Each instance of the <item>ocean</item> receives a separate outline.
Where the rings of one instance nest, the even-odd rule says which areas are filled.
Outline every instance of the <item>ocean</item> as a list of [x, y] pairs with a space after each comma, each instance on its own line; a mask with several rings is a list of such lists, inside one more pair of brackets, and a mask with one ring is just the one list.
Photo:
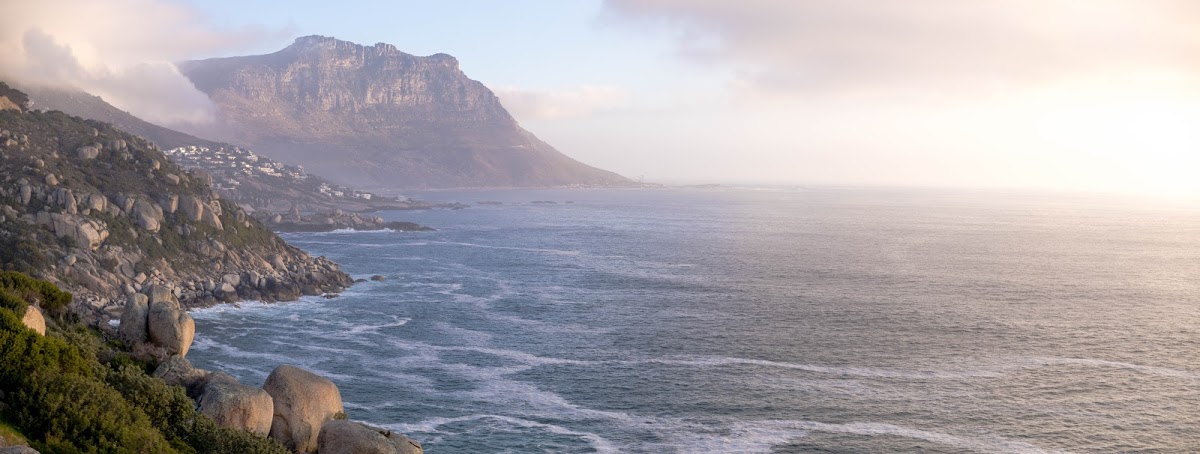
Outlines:
[[1200, 206], [1104, 196], [943, 190], [824, 188], [711, 188], [695, 189], [482, 191], [420, 193], [419, 198], [469, 203], [499, 201], [466, 209], [379, 213], [387, 219], [412, 221], [438, 229], [432, 232], [338, 232], [283, 235], [292, 245], [337, 261], [356, 278], [385, 277], [357, 284], [332, 300], [316, 297], [280, 304], [244, 303], [195, 311], [197, 338], [188, 358], [198, 367], [223, 370], [257, 386], [278, 363], [296, 364], [332, 379], [340, 388], [350, 418], [409, 434], [433, 453], [1065, 452], [1159, 452], [1200, 451]]

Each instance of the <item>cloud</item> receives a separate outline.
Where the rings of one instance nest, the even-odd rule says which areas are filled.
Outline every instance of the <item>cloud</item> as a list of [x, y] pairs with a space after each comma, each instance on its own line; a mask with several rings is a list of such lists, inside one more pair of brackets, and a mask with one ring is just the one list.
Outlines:
[[852, 94], [913, 91], [945, 91], [1037, 84], [1086, 73], [1138, 71], [1200, 71], [1200, 31], [1200, 2], [1185, 0], [920, 0], [916, 1], [850, 0], [833, 2], [749, 0], [734, 2], [719, 0], [605, 0], [605, 16], [625, 22], [674, 30], [678, 55], [702, 63], [733, 64], [737, 86], [770, 94], [815, 92]]
[[501, 87], [493, 89], [507, 110], [519, 119], [555, 119], [581, 116], [605, 110], [616, 108], [628, 103], [630, 96], [628, 92], [617, 87], [586, 85], [568, 89], [548, 90], [529, 90], [512, 87]]
[[0, 29], [0, 78], [10, 78], [21, 84], [51, 86], [84, 90], [149, 121], [165, 124], [211, 120], [212, 104], [175, 67], [171, 62], [245, 48], [268, 39], [282, 39], [283, 33], [256, 28], [221, 29], [211, 25], [201, 14], [182, 4], [161, 0], [40, 0], [0, 2], [0, 17], [4, 17], [4, 27]]

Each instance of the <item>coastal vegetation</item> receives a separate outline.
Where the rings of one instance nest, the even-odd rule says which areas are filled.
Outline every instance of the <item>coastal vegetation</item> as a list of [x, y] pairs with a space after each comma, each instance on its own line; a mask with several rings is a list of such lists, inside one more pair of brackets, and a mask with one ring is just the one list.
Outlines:
[[[10, 427], [13, 433], [5, 438], [23, 438], [42, 453], [130, 452], [185, 453], [288, 453], [279, 443], [245, 431], [220, 427], [210, 418], [197, 410], [183, 387], [170, 385], [146, 373], [157, 365], [133, 358], [120, 340], [105, 341], [98, 331], [55, 314], [71, 300], [71, 295], [46, 282], [15, 272], [0, 273], [0, 397], [0, 427]], [[39, 334], [22, 323], [21, 314], [35, 303], [48, 313], [46, 335]]]

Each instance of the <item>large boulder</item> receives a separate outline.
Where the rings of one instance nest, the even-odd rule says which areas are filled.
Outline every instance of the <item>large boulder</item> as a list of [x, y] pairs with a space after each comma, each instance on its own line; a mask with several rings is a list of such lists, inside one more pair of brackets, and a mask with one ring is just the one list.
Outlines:
[[205, 380], [209, 374], [206, 370], [194, 368], [188, 360], [179, 355], [173, 355], [165, 361], [161, 362], [153, 373], [154, 377], [162, 379], [166, 383], [170, 385], [182, 386], [187, 389], [191, 389], [195, 387]]
[[77, 148], [76, 152], [79, 158], [83, 160], [89, 160], [97, 158], [99, 154], [100, 150], [95, 147], [91, 146], [83, 146], [78, 148]]
[[199, 222], [204, 215], [206, 204], [199, 198], [192, 196], [184, 196], [179, 199], [178, 205], [179, 209], [183, 212], [187, 219], [193, 222]]
[[419, 443], [399, 433], [345, 420], [332, 420], [321, 427], [317, 443], [317, 452], [321, 454], [423, 454], [423, 448]]
[[147, 296], [139, 293], [130, 295], [120, 319], [120, 324], [118, 330], [119, 337], [130, 347], [137, 344], [145, 342], [149, 340], [147, 328], [148, 320], [148, 300]]
[[[218, 205], [217, 207], [211, 206], [204, 210], [202, 215], [201, 222], [214, 228], [217, 230], [223, 230], [223, 225], [220, 218], [221, 210]], [[213, 205], [216, 205], [215, 201]]]
[[152, 343], [162, 347], [169, 353], [185, 356], [194, 338], [195, 328], [194, 320], [183, 310], [177, 302], [170, 300], [163, 301], [152, 301], [149, 306], [148, 321], [148, 328], [149, 338]]
[[273, 418], [270, 430], [270, 437], [280, 442], [295, 452], [310, 452], [317, 448], [317, 437], [322, 426], [344, 411], [341, 396], [335, 384], [329, 380], [310, 372], [291, 365], [280, 365], [274, 369], [268, 377], [263, 387], [273, 400]]
[[221, 427], [244, 430], [263, 436], [268, 434], [272, 426], [274, 411], [273, 399], [265, 390], [240, 384], [235, 380], [210, 380], [199, 400], [200, 411], [209, 416]]
[[31, 305], [26, 308], [25, 313], [22, 319], [23, 324], [41, 335], [45, 335], [46, 331], [46, 324], [45, 319], [41, 311], [36, 307]]
[[137, 199], [132, 208], [132, 215], [137, 224], [142, 228], [152, 232], [157, 232], [159, 229], [164, 216], [162, 208], [157, 204], [144, 199]]
[[[58, 236], [73, 241], [80, 249], [96, 250], [102, 242], [108, 238], [109, 232], [103, 224], [85, 217], [72, 214], [52, 213], [45, 211], [39, 211], [33, 219], [37, 224], [44, 225]], [[68, 200], [74, 200], [73, 196]]]

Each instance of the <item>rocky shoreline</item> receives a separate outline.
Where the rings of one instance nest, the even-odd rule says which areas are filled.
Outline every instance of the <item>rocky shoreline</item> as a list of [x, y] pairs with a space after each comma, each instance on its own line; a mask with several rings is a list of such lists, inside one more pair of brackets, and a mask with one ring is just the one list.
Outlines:
[[339, 230], [371, 231], [376, 230], [389, 230], [401, 232], [422, 231], [430, 231], [434, 229], [411, 222], [393, 221], [386, 221], [381, 217], [358, 213], [347, 213], [340, 209], [336, 209], [330, 212], [322, 213], [301, 214], [297, 210], [286, 215], [271, 213], [256, 213], [256, 217], [260, 219], [266, 227], [275, 232], [287, 233], [310, 232], [329, 232]]

